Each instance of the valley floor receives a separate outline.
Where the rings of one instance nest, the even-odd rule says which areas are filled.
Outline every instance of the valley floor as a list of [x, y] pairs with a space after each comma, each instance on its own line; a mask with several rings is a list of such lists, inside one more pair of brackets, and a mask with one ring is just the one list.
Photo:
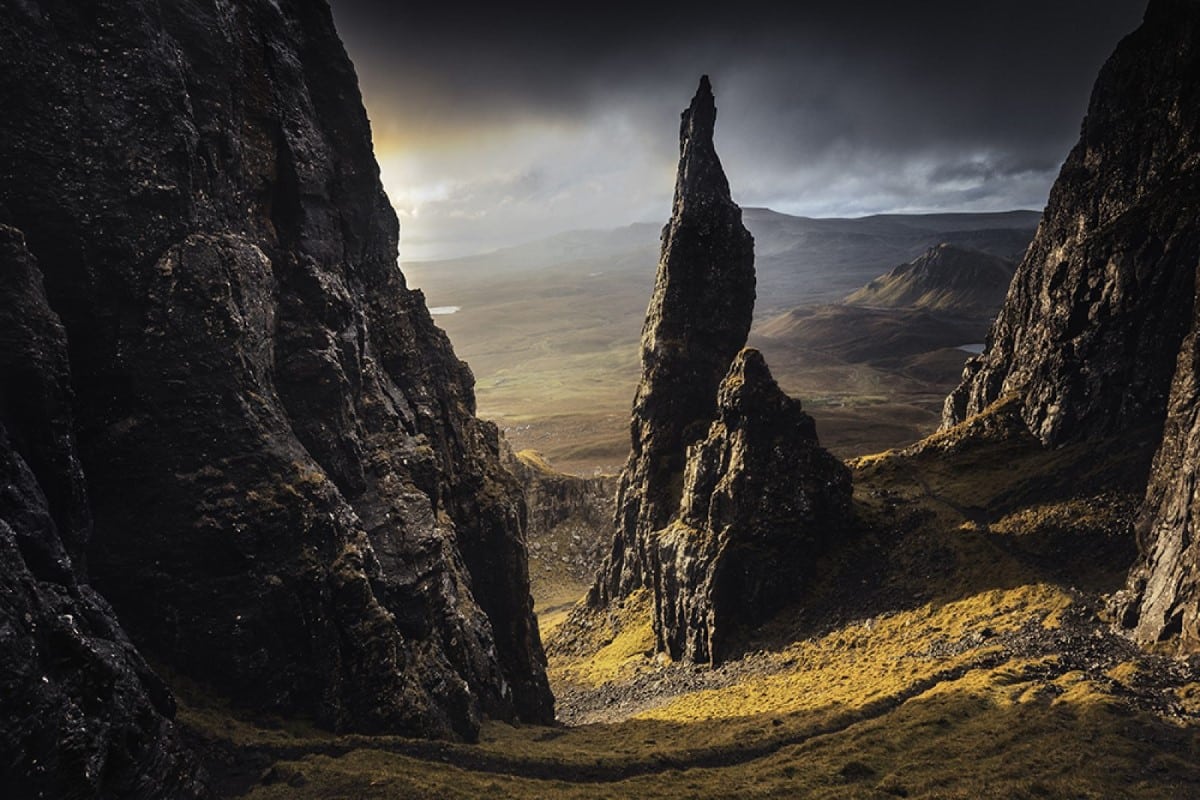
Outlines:
[[548, 638], [561, 726], [553, 728], [488, 723], [477, 744], [428, 742], [389, 737], [334, 736], [295, 722], [246, 719], [183, 685], [181, 719], [225, 795], [256, 798], [695, 797], [1177, 798], [1200, 797], [1200, 667], [1179, 654], [1146, 652], [1115, 633], [1104, 611], [1104, 595], [1120, 587], [1133, 551], [1128, 527], [1148, 454], [1135, 438], [1108, 461], [1078, 449], [1043, 450], [1000, 407], [968, 430], [935, 436], [916, 447], [853, 461], [861, 534], [821, 567], [822, 585], [809, 587], [804, 602], [746, 637], [742, 656], [714, 669], [667, 662], [654, 655], [647, 597], [633, 596], [622, 608], [601, 615], [578, 607]]

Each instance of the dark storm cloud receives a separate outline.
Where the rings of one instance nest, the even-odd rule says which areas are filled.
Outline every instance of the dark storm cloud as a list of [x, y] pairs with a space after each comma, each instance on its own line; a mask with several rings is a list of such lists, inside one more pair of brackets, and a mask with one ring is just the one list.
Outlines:
[[[932, 208], [967, 197], [974, 206], [1043, 203], [1049, 183], [1075, 137], [1097, 69], [1122, 35], [1137, 27], [1145, 0], [884, 3], [880, 2], [765, 3], [748, 0], [721, 4], [604, 2], [536, 7], [514, 3], [386, 2], [379, 0], [333, 0], [335, 15], [359, 73], [380, 144], [407, 148], [448, 147], [454, 139], [495, 136], [531, 121], [566, 129], [610, 123], [614, 114], [637, 134], [626, 131], [625, 147], [640, 136], [647, 163], [672, 158], [675, 121], [702, 71], [712, 75], [720, 109], [718, 144], [740, 200], [836, 213]], [[562, 184], [572, 172], [565, 164], [546, 166], [547, 184]], [[530, 170], [531, 164], [512, 164], [512, 174], [487, 178], [496, 182]], [[599, 155], [579, 153], [581, 162]]]

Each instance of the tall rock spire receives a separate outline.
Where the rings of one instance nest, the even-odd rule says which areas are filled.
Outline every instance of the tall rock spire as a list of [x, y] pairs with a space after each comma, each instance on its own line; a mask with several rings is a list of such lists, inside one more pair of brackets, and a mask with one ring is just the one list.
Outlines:
[[671, 220], [664, 230], [662, 254], [642, 336], [642, 378], [634, 401], [631, 425], [632, 452], [621, 478], [612, 549], [588, 598], [597, 609], [644, 587], [652, 592], [656, 646], [673, 657], [712, 663], [728, 655], [739, 631], [760, 622], [798, 596], [817, 554], [835, 541], [850, 513], [850, 478], [845, 466], [819, 446], [812, 418], [778, 388], [758, 351], [743, 349], [752, 321], [755, 290], [752, 237], [745, 228], [712, 143], [716, 109], [709, 81], [705, 76], [680, 125], [680, 158]]
[[643, 328], [641, 344], [642, 377], [632, 406], [631, 453], [622, 475], [617, 502], [617, 530], [612, 549], [592, 590], [591, 601], [601, 605], [648, 584], [653, 548], [648, 546], [652, 533], [664, 527], [678, 511], [687, 446], [704, 437], [716, 411], [717, 390], [735, 355], [745, 344], [752, 320], [755, 293], [753, 238], [742, 222], [741, 209], [732, 201], [728, 183], [713, 143], [716, 106], [709, 79], [704, 75], [688, 109], [681, 114], [680, 153], [671, 219], [664, 229], [655, 286]]

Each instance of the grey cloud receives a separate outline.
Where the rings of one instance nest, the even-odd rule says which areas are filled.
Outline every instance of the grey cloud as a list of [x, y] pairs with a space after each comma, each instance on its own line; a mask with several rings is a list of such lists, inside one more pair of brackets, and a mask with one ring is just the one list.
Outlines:
[[[923, 2], [741, 2], [719, 4], [614, 0], [601, 4], [444, 3], [334, 0], [335, 15], [361, 78], [375, 129], [401, 131], [420, 144], [465, 132], [461, 173], [446, 176], [462, 193], [429, 205], [406, 228], [411, 236], [432, 237], [432, 222], [454, 205], [462, 218], [471, 204], [496, 201], [499, 192], [471, 157], [472, 142], [535, 120], [567, 126], [580, 147], [560, 146], [542, 156], [514, 152], [495, 172], [540, 177], [512, 194], [509, 210], [474, 208], [502, 237], [504, 213], [511, 214], [508, 235], [515, 241], [575, 225], [614, 226], [641, 218], [659, 202], [665, 216], [671, 187], [659, 185], [675, 156], [677, 119], [702, 72], [712, 75], [719, 109], [718, 145], [735, 191], [743, 201], [812, 213], [865, 213], [909, 209], [1039, 207], [1077, 131], [1097, 69], [1122, 35], [1137, 26], [1145, 0], [1013, 0], [1003, 3]], [[627, 128], [607, 152], [595, 135], [616, 117]], [[585, 181], [617, 194], [580, 201]], [[483, 236], [461, 227], [454, 236]]]

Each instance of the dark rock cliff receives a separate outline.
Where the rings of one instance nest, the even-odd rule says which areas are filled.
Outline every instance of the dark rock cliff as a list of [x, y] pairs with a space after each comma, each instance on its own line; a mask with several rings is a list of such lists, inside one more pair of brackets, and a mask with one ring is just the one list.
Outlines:
[[1200, 521], [1200, 497], [1197, 486], [1200, 467], [1200, 333], [1194, 324], [1180, 352], [1162, 440], [1154, 460], [1146, 498], [1136, 526], [1140, 557], [1131, 572], [1127, 587], [1113, 599], [1120, 624], [1141, 641], [1152, 642], [1176, 636], [1193, 649], [1200, 645], [1200, 540], [1196, 535]]
[[1112, 602], [1119, 621], [1140, 641], [1178, 638], [1188, 648], [1200, 644], [1200, 551], [1194, 538], [1199, 506], [1195, 488], [1200, 461], [1200, 362], [1197, 355], [1197, 270], [1200, 265], [1200, 4], [1193, 0], [1151, 0], [1142, 27], [1123, 40], [1098, 77], [1081, 134], [1052, 191], [1043, 222], [988, 339], [987, 351], [967, 365], [962, 385], [946, 400], [944, 423], [954, 424], [1007, 394], [1016, 398], [1029, 429], [1047, 445], [1076, 440], [1111, 442], [1112, 434], [1162, 429], [1136, 529], [1140, 554], [1125, 588]]
[[642, 378], [634, 399], [631, 424], [631, 454], [623, 471], [617, 497], [616, 537], [590, 596], [593, 605], [603, 605], [650, 583], [654, 557], [653, 537], [679, 510], [687, 446], [703, 438], [715, 414], [717, 389], [736, 353], [745, 345], [752, 320], [755, 295], [753, 239], [742, 223], [740, 208], [732, 201], [729, 186], [713, 144], [716, 107], [708, 77], [703, 77], [689, 108], [681, 115], [680, 154], [671, 221], [664, 227], [660, 261], [641, 339]]
[[945, 427], [978, 412], [1007, 393], [1019, 394], [1029, 430], [1049, 444], [1116, 433], [1163, 417], [1179, 347], [1191, 323], [1194, 277], [1200, 234], [1197, 216], [1200, 126], [1200, 81], [1197, 39], [1197, 6], [1194, 0], [1156, 0], [1150, 4], [1142, 27], [1123, 41], [1098, 76], [1079, 141], [1067, 159], [1054, 186], [1039, 230], [1016, 274], [1006, 302], [989, 335], [985, 352], [967, 364], [962, 385], [945, 401]]
[[[15, 3], [0, 9], [0, 202], [42, 268], [49, 303], [65, 326], [75, 393], [73, 426], [96, 529], [88, 553], [92, 578], [141, 649], [254, 708], [308, 714], [337, 729], [474, 736], [481, 714], [548, 722], [554, 715], [529, 594], [521, 487], [500, 464], [497, 430], [474, 417], [473, 378], [396, 266], [397, 221], [382, 191], [355, 76], [322, 0], [145, 2], [72, 4]], [[63, 499], [79, 489], [59, 477], [45, 487], [51, 515], [68, 532], [79, 526]], [[30, 403], [34, 386], [19, 381], [5, 387], [6, 403]], [[68, 549], [82, 549], [78, 535], [64, 533]], [[49, 436], [20, 427], [9, 436]]]
[[91, 531], [86, 486], [75, 448], [66, 337], [57, 317], [46, 303], [40, 272], [19, 231], [0, 224], [0, 754], [0, 793], [7, 797], [114, 797], [143, 798], [204, 796], [196, 765], [181, 745], [172, 723], [175, 701], [130, 642], [107, 603], [84, 583], [82, 553]]
[[[1177, 282], [1191, 291], [1183, 297], [1172, 298], [1173, 305], [1189, 301], [1179, 323], [1187, 332], [1174, 363], [1162, 440], [1155, 456], [1141, 513], [1135, 526], [1140, 556], [1130, 575], [1126, 589], [1115, 596], [1113, 606], [1121, 624], [1138, 640], [1149, 642], [1175, 638], [1186, 650], [1200, 648], [1200, 549], [1195, 532], [1200, 521], [1200, 498], [1196, 489], [1200, 466], [1200, 293], [1194, 292], [1200, 272], [1200, 3], [1155, 1], [1148, 9], [1144, 25], [1121, 46], [1133, 54], [1118, 52], [1112, 60], [1129, 73], [1119, 88], [1134, 97], [1149, 91], [1168, 111], [1145, 120], [1140, 151], [1160, 150], [1160, 184], [1148, 184], [1158, 195], [1150, 225], [1155, 229], [1173, 225], [1169, 259], [1165, 265], [1178, 271]], [[1173, 126], [1161, 136], [1173, 137], [1160, 142], [1153, 130], [1168, 121]], [[1139, 357], [1157, 360], [1167, 355], [1139, 353]], [[1135, 71], [1137, 65], [1156, 72], [1143, 74]]]
[[737, 355], [718, 391], [718, 414], [705, 439], [690, 447], [679, 519], [659, 536], [655, 628], [658, 646], [674, 658], [702, 662], [720, 662], [728, 653], [730, 639], [744, 628], [761, 622], [790, 601], [799, 599], [812, 576], [815, 559], [829, 550], [850, 517], [851, 481], [847, 467], [819, 446], [813, 419], [802, 410], [801, 403], [780, 391], [758, 350], [746, 349]]

